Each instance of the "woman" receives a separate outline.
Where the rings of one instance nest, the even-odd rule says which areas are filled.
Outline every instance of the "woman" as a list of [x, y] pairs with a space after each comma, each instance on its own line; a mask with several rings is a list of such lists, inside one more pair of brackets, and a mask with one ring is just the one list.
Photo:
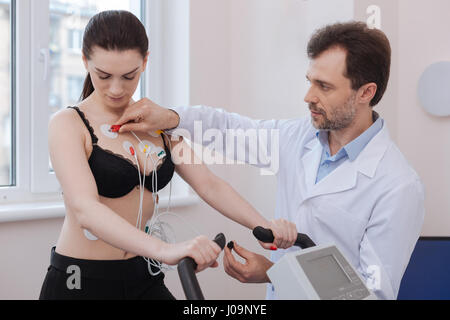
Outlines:
[[[65, 109], [53, 116], [49, 125], [49, 149], [54, 170], [64, 192], [66, 216], [60, 236], [51, 253], [51, 263], [41, 291], [40, 299], [175, 299], [163, 283], [164, 274], [151, 275], [143, 256], [170, 265], [175, 265], [184, 257], [192, 257], [198, 265], [198, 272], [208, 267], [216, 267], [220, 249], [214, 242], [203, 236], [182, 243], [170, 244], [143, 232], [141, 224], [135, 221], [149, 221], [155, 205], [152, 193], [161, 189], [169, 183], [175, 170], [198, 193], [200, 197], [225, 216], [251, 229], [258, 225], [270, 228], [275, 232], [276, 244], [287, 247], [292, 245], [296, 236], [295, 226], [284, 221], [268, 222], [228, 185], [210, 172], [205, 165], [183, 164], [179, 159], [186, 151], [194, 157], [192, 150], [182, 141], [171, 144], [163, 135], [125, 133], [116, 135], [108, 127], [118, 120], [129, 105], [133, 104], [132, 98], [148, 60], [148, 41], [144, 27], [134, 15], [125, 11], [105, 11], [93, 17], [86, 28], [83, 41], [83, 61], [88, 73], [82, 95], [82, 101], [78, 106]], [[165, 152], [150, 155], [151, 162], [139, 147], [141, 140]], [[144, 190], [140, 189], [140, 173], [147, 178]], [[152, 180], [154, 169], [157, 173], [158, 181]], [[141, 191], [144, 196], [140, 207]], [[174, 148], [181, 152], [171, 153]]]

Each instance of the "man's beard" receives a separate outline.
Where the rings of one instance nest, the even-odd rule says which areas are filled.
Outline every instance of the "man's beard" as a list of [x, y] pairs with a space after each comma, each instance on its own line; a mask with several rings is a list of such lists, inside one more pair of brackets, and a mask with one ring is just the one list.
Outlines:
[[356, 95], [352, 95], [341, 107], [335, 108], [330, 111], [330, 116], [328, 116], [325, 110], [318, 108], [315, 104], [309, 103], [309, 109], [313, 112], [318, 113], [322, 115], [322, 119], [318, 121], [314, 121], [312, 118], [312, 123], [315, 128], [319, 130], [331, 131], [335, 131], [345, 129], [351, 124], [354, 119], [356, 113], [355, 100]]

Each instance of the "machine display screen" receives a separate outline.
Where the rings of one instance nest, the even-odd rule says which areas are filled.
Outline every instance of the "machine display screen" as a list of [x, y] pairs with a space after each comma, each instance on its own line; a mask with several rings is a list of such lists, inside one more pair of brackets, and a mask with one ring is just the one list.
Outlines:
[[351, 284], [351, 280], [350, 279], [338, 263], [333, 255], [326, 255], [314, 259], [299, 261], [307, 277], [319, 296], [323, 299], [329, 298], [328, 295], [331, 291], [339, 291], [340, 288], [344, 288]]

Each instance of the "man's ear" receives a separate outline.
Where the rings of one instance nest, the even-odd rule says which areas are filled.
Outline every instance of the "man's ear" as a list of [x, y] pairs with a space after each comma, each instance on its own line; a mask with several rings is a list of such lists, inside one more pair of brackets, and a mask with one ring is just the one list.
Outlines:
[[376, 93], [378, 88], [376, 84], [372, 82], [364, 85], [358, 90], [358, 97], [359, 103], [364, 104], [370, 104]]

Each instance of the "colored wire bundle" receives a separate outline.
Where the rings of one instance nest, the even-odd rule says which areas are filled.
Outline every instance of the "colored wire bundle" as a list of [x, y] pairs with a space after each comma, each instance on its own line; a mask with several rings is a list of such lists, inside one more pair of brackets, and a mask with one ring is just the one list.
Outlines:
[[[140, 190], [140, 198], [138, 215], [136, 225], [142, 231], [143, 202], [144, 196], [147, 164], [149, 157], [153, 164], [152, 179], [152, 192], [154, 203], [154, 209], [152, 217], [146, 224], [144, 232], [145, 231], [148, 235], [156, 237], [167, 243], [175, 243], [176, 239], [174, 230], [170, 224], [161, 220], [162, 217], [167, 216], [172, 216], [182, 220], [184, 226], [188, 226], [195, 234], [199, 234], [187, 221], [177, 214], [170, 212], [172, 189], [172, 181], [170, 181], [169, 188], [169, 196], [167, 209], [164, 213], [159, 213], [159, 190], [157, 190], [158, 180], [157, 167], [162, 158], [158, 157], [157, 161], [150, 155], [152, 154], [151, 149], [147, 150], [146, 151], [146, 156], [144, 164], [144, 176], [142, 179], [138, 160], [136, 153], [135, 156], [139, 172]], [[160, 274], [164, 270], [173, 270], [175, 267], [167, 265], [159, 261], [145, 257], [143, 257], [148, 264], [149, 273], [153, 276]], [[143, 147], [145, 145], [137, 135], [133, 132], [131, 132]], [[163, 133], [168, 138], [169, 144], [169, 148], [171, 149], [170, 137]], [[152, 271], [152, 267], [158, 271]]]

